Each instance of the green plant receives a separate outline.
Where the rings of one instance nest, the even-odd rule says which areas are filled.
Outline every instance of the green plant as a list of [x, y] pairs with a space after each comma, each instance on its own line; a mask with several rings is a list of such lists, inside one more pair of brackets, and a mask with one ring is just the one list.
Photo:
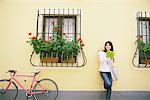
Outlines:
[[38, 36], [32, 36], [31, 37], [32, 33], [29, 33], [30, 36], [28, 41], [26, 42], [29, 43], [31, 45], [36, 53], [37, 54], [42, 53], [40, 52], [45, 51], [48, 52], [50, 50], [51, 46], [50, 42], [48, 41], [43, 40], [42, 38], [38, 38]]
[[68, 59], [77, 57], [78, 53], [80, 53], [81, 48], [85, 45], [82, 43], [81, 45], [81, 39], [79, 42], [79, 38], [77, 42], [77, 40], [73, 40], [70, 42], [67, 41], [63, 48], [64, 48], [63, 54], [63, 58], [67, 58]]
[[49, 40], [45, 41], [44, 39], [40, 38], [37, 36], [32, 36], [32, 33], [29, 33], [30, 36], [29, 41], [26, 42], [29, 43], [33, 48], [36, 53], [36, 54], [40, 54], [40, 57], [54, 57], [58, 56], [56, 57], [66, 59], [73, 57], [77, 57], [77, 56], [80, 52], [80, 48], [81, 50], [84, 45], [83, 42], [81, 38], [72, 40], [73, 41], [69, 41], [64, 37], [68, 37], [67, 36], [65, 33], [61, 33], [59, 26], [60, 25], [54, 25], [54, 22], [52, 22], [53, 26], [53, 34], [50, 38], [49, 36]]
[[140, 36], [137, 36], [137, 41], [136, 39], [138, 50], [139, 48], [139, 54], [140, 58], [144, 58], [143, 59], [145, 58], [150, 59], [150, 43], [145, 43], [142, 38], [144, 37], [142, 35], [138, 35]]

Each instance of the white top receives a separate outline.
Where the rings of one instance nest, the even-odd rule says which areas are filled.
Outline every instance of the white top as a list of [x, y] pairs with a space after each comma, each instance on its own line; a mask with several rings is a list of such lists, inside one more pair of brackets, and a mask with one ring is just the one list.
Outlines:
[[110, 67], [108, 65], [110, 61], [110, 60], [111, 59], [106, 57], [106, 52], [102, 51], [99, 51], [98, 56], [99, 54], [99, 58], [100, 64], [99, 71], [104, 72], [110, 72]]

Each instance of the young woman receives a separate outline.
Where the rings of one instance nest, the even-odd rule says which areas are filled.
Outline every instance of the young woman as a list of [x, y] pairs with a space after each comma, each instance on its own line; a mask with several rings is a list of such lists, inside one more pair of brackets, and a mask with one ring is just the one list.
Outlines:
[[107, 41], [104, 46], [104, 50], [103, 51], [99, 51], [99, 55], [100, 67], [99, 68], [100, 74], [104, 82], [104, 87], [106, 90], [106, 100], [111, 100], [111, 96], [112, 88], [111, 90], [112, 86], [112, 79], [110, 71], [110, 68], [108, 63], [113, 61], [115, 59], [107, 57], [106, 52], [109, 51], [113, 51], [113, 46], [112, 42], [108, 41]]

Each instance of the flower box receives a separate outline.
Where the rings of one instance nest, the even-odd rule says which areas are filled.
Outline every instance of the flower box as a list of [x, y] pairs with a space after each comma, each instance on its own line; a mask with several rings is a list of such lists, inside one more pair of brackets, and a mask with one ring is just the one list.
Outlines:
[[67, 59], [69, 60], [65, 59], [67, 60], [63, 60], [60, 62], [65, 63], [75, 63], [75, 59]]
[[45, 57], [44, 58], [40, 58], [40, 62], [43, 63], [57, 63], [58, 62], [58, 58]]
[[140, 62], [141, 60], [141, 64], [150, 64], [150, 59], [141, 59]]

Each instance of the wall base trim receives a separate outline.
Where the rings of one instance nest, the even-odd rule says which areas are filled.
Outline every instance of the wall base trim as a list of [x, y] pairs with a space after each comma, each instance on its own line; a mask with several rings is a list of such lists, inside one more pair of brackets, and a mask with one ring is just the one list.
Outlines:
[[[105, 100], [105, 91], [59, 91], [59, 94], [57, 100]], [[150, 100], [150, 91], [113, 91], [112, 94], [112, 99], [110, 100]], [[25, 92], [24, 92], [21, 90], [20, 89], [17, 97], [17, 100], [27, 100], [26, 95], [25, 97]], [[28, 98], [28, 100], [34, 100], [32, 96], [31, 98]], [[46, 99], [42, 98], [44, 99], [42, 100], [48, 100]]]

